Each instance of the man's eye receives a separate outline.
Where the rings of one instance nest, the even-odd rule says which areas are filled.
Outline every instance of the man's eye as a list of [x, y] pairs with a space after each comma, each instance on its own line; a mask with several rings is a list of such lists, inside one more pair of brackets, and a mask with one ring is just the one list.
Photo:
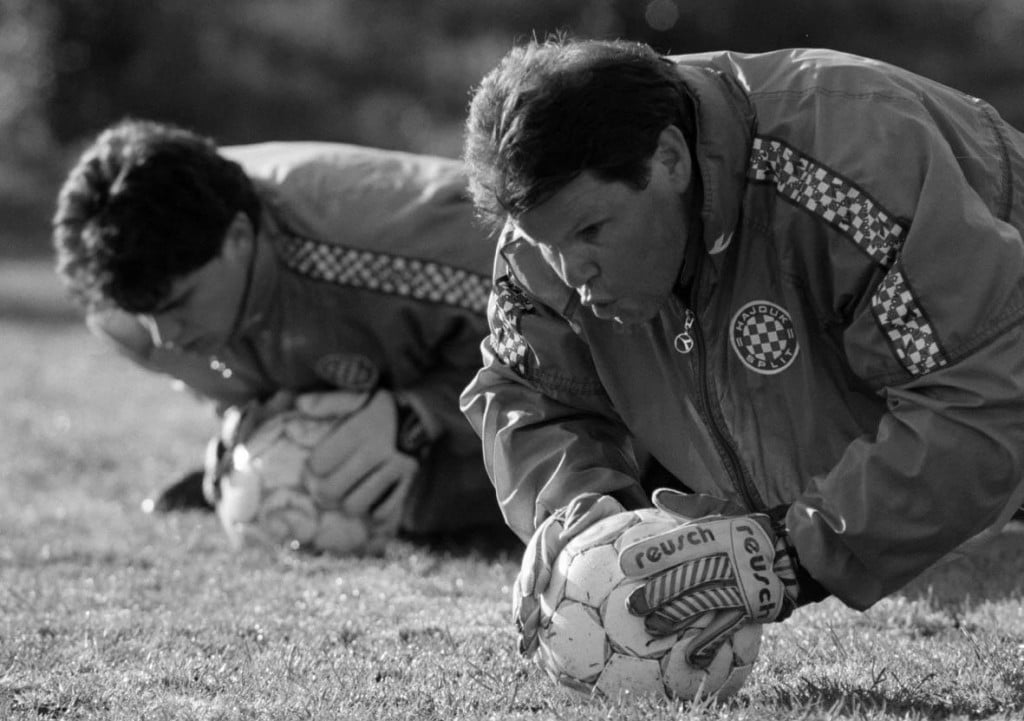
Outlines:
[[577, 235], [579, 239], [585, 242], [593, 242], [599, 234], [600, 230], [600, 223], [593, 223], [582, 228], [578, 231]]

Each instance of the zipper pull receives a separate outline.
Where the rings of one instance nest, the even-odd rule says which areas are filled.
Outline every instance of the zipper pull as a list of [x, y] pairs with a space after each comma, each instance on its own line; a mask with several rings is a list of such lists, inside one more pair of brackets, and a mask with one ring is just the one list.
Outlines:
[[691, 330], [693, 327], [696, 319], [695, 314], [691, 309], [687, 308], [685, 312], [683, 331], [676, 335], [674, 339], [674, 344], [675, 350], [681, 354], [687, 354], [692, 351], [695, 344], [695, 340]]

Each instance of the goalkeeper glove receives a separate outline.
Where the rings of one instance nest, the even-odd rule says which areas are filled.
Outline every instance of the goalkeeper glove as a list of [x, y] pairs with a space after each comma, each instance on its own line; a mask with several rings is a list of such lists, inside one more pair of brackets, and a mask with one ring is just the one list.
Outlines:
[[620, 566], [626, 577], [645, 580], [627, 599], [629, 612], [645, 618], [645, 626], [652, 635], [661, 636], [680, 633], [692, 627], [701, 629], [691, 643], [688, 653], [690, 660], [698, 664], [712, 657], [720, 645], [742, 624], [781, 621], [788, 617], [801, 600], [801, 576], [820, 589], [811, 579], [799, 570], [795, 550], [789, 545], [783, 526], [773, 524], [767, 514], [691, 516], [694, 509], [706, 508], [705, 497], [659, 488], [651, 498], [657, 508], [679, 517], [680, 525], [674, 529], [634, 543], [622, 549], [619, 555]]
[[[428, 450], [431, 438], [421, 417], [404, 398], [387, 390], [379, 389], [357, 410], [347, 415], [312, 451], [308, 464], [312, 495], [325, 507], [336, 508], [350, 516], [368, 517], [397, 533], [409, 489]], [[328, 393], [311, 396], [300, 396], [295, 403], [299, 412], [312, 417], [328, 417], [336, 415], [333, 397], [340, 394]]]

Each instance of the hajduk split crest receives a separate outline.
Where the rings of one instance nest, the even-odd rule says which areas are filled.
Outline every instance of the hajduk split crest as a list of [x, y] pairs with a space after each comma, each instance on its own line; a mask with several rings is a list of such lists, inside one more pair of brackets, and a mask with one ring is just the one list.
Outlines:
[[788, 312], [777, 304], [762, 299], [744, 304], [734, 316], [730, 325], [731, 346], [744, 364], [752, 371], [769, 375], [778, 373], [789, 367], [799, 352], [799, 346], [792, 318]]

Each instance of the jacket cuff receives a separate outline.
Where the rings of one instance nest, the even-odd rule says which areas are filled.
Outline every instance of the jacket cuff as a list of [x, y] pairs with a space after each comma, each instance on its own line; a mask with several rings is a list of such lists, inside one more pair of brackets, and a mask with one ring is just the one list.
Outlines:
[[802, 564], [795, 548], [788, 540], [788, 530], [785, 524], [785, 518], [791, 504], [783, 504], [770, 509], [767, 514], [771, 521], [772, 529], [778, 539], [783, 539], [783, 544], [790, 559], [797, 585], [796, 607], [798, 607], [823, 600], [832, 594], [814, 578], [810, 574]]

